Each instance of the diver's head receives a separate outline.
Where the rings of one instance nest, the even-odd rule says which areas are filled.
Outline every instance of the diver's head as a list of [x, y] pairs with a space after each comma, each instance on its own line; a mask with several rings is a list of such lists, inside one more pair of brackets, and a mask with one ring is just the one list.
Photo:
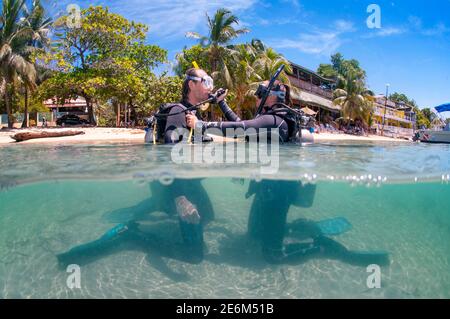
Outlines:
[[204, 70], [200, 69], [191, 68], [186, 72], [182, 90], [182, 101], [190, 103], [194, 105], [203, 101], [209, 98], [209, 94], [212, 92], [214, 85], [213, 80]]
[[[265, 106], [270, 107], [278, 103], [282, 103], [290, 106], [291, 102], [290, 97], [290, 87], [278, 80], [276, 80], [273, 85], [266, 100]], [[264, 81], [259, 85], [258, 89], [255, 94], [257, 98], [257, 105], [259, 105], [263, 96], [267, 91], [268, 86], [270, 81]]]

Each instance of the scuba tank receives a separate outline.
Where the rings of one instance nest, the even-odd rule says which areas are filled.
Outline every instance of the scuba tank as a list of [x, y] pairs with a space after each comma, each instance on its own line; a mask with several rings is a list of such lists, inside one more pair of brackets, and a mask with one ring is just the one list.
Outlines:
[[[180, 103], [172, 103], [162, 104], [154, 115], [145, 119], [146, 124], [145, 133], [145, 143], [164, 144], [164, 136], [167, 119], [170, 116], [178, 115], [182, 113], [186, 113], [191, 111], [195, 111], [201, 108], [202, 105], [209, 103], [217, 103], [217, 98], [227, 92], [223, 89], [219, 89], [214, 94], [210, 94], [208, 99], [190, 107], [186, 108]], [[171, 109], [176, 106], [181, 106], [186, 109], [181, 111], [170, 114]], [[203, 137], [203, 142], [209, 142], [213, 140], [207, 137]]]
[[154, 138], [156, 133], [154, 129], [154, 125], [156, 120], [153, 115], [151, 117], [144, 119], [146, 126], [144, 130], [145, 132], [145, 143], [148, 144], [152, 143], [154, 142]]

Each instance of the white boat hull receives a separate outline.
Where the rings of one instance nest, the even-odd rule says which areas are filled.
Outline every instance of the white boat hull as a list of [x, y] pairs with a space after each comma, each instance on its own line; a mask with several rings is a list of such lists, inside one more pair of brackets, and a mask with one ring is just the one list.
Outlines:
[[428, 143], [449, 143], [450, 145], [450, 131], [435, 131], [427, 130], [419, 133], [419, 139], [421, 142]]

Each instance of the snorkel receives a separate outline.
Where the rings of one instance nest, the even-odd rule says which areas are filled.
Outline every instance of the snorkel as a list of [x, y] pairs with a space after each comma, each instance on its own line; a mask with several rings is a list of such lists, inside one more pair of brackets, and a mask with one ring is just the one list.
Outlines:
[[257, 90], [255, 93], [256, 96], [261, 99], [261, 101], [258, 107], [257, 111], [255, 115], [255, 118], [259, 116], [261, 113], [264, 107], [268, 97], [270, 93], [275, 82], [285, 67], [285, 65], [281, 65], [272, 77], [267, 87], [261, 84], [259, 85]]

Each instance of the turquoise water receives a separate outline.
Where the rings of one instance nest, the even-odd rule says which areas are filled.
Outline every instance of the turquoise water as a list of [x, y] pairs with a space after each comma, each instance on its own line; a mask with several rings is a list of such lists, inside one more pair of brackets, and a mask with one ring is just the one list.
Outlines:
[[[320, 144], [302, 147], [282, 145], [279, 173], [269, 176], [260, 175], [256, 165], [239, 164], [215, 165], [175, 165], [170, 160], [170, 147], [153, 147], [138, 145], [54, 145], [42, 146], [20, 145], [0, 147], [0, 298], [288, 298], [450, 298], [450, 187], [447, 176], [450, 172], [450, 147], [445, 145], [391, 144], [349, 144], [344, 145]], [[260, 242], [247, 235], [249, 215], [255, 195], [246, 198], [250, 183], [261, 185], [268, 182], [274, 190], [275, 201], [290, 192], [298, 182], [314, 185], [315, 192], [301, 198], [310, 202], [291, 205], [287, 216], [288, 224], [301, 217], [317, 221], [340, 216], [346, 218], [353, 226], [351, 230], [333, 238], [349, 249], [361, 251], [383, 250], [389, 252], [390, 264], [381, 267], [381, 288], [369, 289], [366, 283], [369, 274], [365, 266], [350, 264], [342, 260], [319, 255], [294, 263], [271, 264], [264, 260]], [[138, 217], [141, 232], [156, 234], [168, 244], [181, 242], [178, 219], [159, 211], [149, 213], [147, 204], [160, 199], [150, 184], [168, 190], [181, 181], [192, 188], [192, 195], [198, 193], [201, 184], [206, 191], [215, 213], [215, 219], [204, 227], [205, 253], [203, 261], [193, 264], [168, 256], [160, 249], [149, 249], [133, 242], [120, 242], [105, 253], [100, 252], [81, 267], [81, 288], [69, 289], [66, 283], [69, 274], [58, 263], [56, 255], [77, 246], [97, 239], [119, 222]], [[285, 243], [297, 240], [286, 236]]]

